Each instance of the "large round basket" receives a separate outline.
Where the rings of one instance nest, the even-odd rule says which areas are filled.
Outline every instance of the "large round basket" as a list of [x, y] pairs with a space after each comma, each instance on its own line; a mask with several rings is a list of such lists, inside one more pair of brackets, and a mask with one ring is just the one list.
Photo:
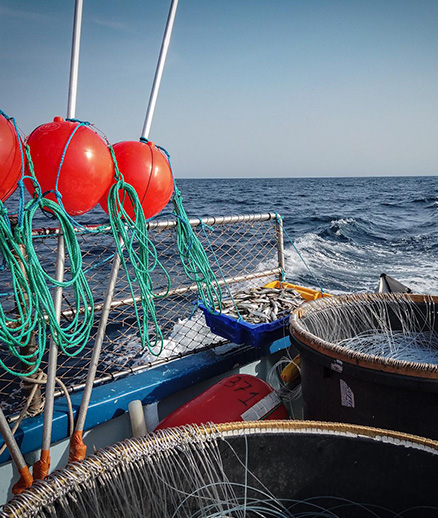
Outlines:
[[438, 303], [438, 298], [426, 295], [392, 294], [376, 294], [342, 295], [307, 303], [296, 310], [290, 319], [291, 339], [300, 352], [304, 418], [368, 425], [407, 432], [438, 439]]
[[4, 507], [1, 517], [98, 517], [113, 518], [123, 516], [131, 518], [204, 517], [357, 517], [433, 517], [438, 511], [438, 495], [435, 478], [438, 467], [438, 442], [418, 437], [366, 427], [327, 423], [291, 421], [268, 421], [167, 429], [153, 435], [124, 441], [54, 473], [17, 497]]

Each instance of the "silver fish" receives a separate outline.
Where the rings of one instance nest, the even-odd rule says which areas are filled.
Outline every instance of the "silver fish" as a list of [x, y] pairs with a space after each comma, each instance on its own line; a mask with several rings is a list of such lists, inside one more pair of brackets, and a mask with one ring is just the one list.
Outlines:
[[292, 288], [268, 288], [260, 287], [258, 288], [250, 288], [244, 291], [239, 291], [233, 294], [232, 298], [223, 300], [222, 305], [222, 313], [236, 319], [240, 317], [252, 324], [256, 324], [272, 322], [285, 317], [289, 314], [297, 307], [305, 301], [298, 292]]

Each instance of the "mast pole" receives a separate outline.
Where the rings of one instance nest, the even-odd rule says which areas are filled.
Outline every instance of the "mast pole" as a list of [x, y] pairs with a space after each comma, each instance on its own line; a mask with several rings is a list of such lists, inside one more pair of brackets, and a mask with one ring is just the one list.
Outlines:
[[76, 114], [77, 88], [78, 84], [79, 58], [82, 21], [83, 0], [76, 0], [75, 7], [73, 32], [72, 41], [70, 71], [69, 90], [68, 97], [67, 118], [74, 118]]
[[[35, 463], [34, 468], [34, 479], [43, 479], [48, 475], [50, 467], [50, 452], [54, 405], [54, 398], [58, 352], [56, 343], [51, 336], [49, 353], [45, 399], [43, 432], [41, 452], [40, 460]], [[83, 0], [76, 0], [75, 7], [72, 42], [70, 72], [69, 90], [67, 112], [67, 118], [74, 118], [76, 113], [76, 108], [79, 62], [80, 42], [82, 20]], [[64, 237], [61, 230], [58, 235], [56, 266], [55, 278], [60, 283], [64, 281], [65, 265], [65, 246]], [[60, 320], [61, 311], [62, 305], [62, 296], [63, 290], [61, 286], [56, 286], [54, 293], [54, 303], [55, 313], [58, 323]]]
[[170, 44], [171, 37], [178, 4], [178, 0], [172, 0], [167, 21], [162, 43], [151, 92], [148, 105], [144, 124], [141, 136], [141, 138], [148, 139], [153, 118], [157, 99], [167, 54]]
[[[106, 291], [105, 298], [95, 342], [80, 407], [76, 421], [75, 430], [70, 442], [69, 462], [71, 462], [84, 459], [86, 454], [86, 446], [83, 442], [83, 434], [86, 417], [96, 374], [99, 358], [111, 307], [118, 273], [121, 262], [119, 255], [117, 253], [114, 257]], [[142, 134], [142, 138], [146, 139], [148, 138], [158, 94], [166, 58], [170, 42], [176, 11], [178, 0], [172, 0], [167, 21], [157, 65], [152, 89], [149, 100], [145, 122]], [[121, 245], [123, 245], [122, 239], [120, 238]]]

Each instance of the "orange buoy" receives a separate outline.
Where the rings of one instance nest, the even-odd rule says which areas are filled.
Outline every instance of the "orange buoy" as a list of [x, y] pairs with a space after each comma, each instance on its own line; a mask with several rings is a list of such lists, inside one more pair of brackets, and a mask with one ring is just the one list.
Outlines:
[[13, 124], [7, 117], [0, 113], [0, 197], [1, 201], [5, 201], [16, 189], [18, 180], [20, 179], [22, 171], [22, 161], [21, 157], [19, 137]]
[[[113, 147], [119, 169], [126, 183], [130, 184], [135, 190], [138, 196], [146, 218], [150, 218], [157, 214], [167, 205], [173, 192], [174, 187], [172, 174], [169, 162], [162, 152], [151, 142], [130, 141], [116, 143]], [[123, 206], [128, 215], [133, 219], [135, 215], [130, 201], [127, 196]], [[108, 188], [100, 202], [103, 209], [108, 213]]]
[[[83, 214], [87, 212], [97, 205], [103, 194], [107, 189], [114, 177], [114, 166], [110, 152], [104, 140], [91, 128], [78, 122], [66, 121], [60, 117], [55, 117], [53, 122], [44, 124], [36, 128], [28, 138], [27, 142], [30, 148], [35, 174], [43, 193], [56, 190], [62, 195], [62, 203], [67, 213], [73, 216]], [[26, 181], [26, 186], [32, 195], [34, 188], [30, 181]], [[55, 193], [51, 192], [45, 195], [51, 199], [56, 201]]]
[[209, 422], [218, 423], [244, 421], [287, 419], [288, 411], [275, 391], [268, 383], [252, 375], [236, 374], [220, 381], [195, 398], [172, 413], [162, 420], [157, 429], [180, 426], [187, 424], [200, 424]]

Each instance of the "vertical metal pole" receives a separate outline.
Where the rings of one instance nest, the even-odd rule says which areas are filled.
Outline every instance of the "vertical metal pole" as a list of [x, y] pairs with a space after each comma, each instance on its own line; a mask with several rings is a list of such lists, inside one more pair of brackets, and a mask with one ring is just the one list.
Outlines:
[[[50, 451], [53, 417], [55, 384], [58, 350], [52, 336], [50, 342], [46, 388], [45, 393], [45, 402], [43, 432], [41, 455], [40, 460], [35, 463], [34, 468], [34, 477], [37, 479], [43, 479], [48, 475], [50, 466]], [[75, 118], [76, 107], [79, 61], [80, 41], [82, 18], [83, 0], [76, 0], [73, 29], [70, 74], [69, 90], [67, 112], [67, 118]], [[65, 270], [65, 246], [64, 237], [60, 230], [58, 237], [56, 268], [55, 277], [58, 282], [63, 282]], [[59, 323], [60, 319], [62, 304], [62, 287], [56, 287], [54, 295], [54, 305], [56, 318]]]
[[172, 0], [167, 21], [162, 43], [152, 88], [149, 101], [141, 138], [148, 139], [152, 122], [161, 81], [170, 41], [178, 3], [178, 0]]
[[283, 221], [282, 216], [277, 216], [275, 223], [276, 236], [277, 242], [278, 264], [281, 270], [280, 275], [280, 281], [284, 281], [283, 277], [285, 272], [285, 267], [284, 244]]
[[14, 485], [13, 490], [14, 494], [17, 494], [23, 491], [26, 487], [30, 487], [32, 484], [32, 476], [31, 476], [24, 458], [21, 452], [11, 431], [5, 416], [1, 408], [0, 409], [0, 432], [8, 448], [12, 459], [20, 474], [20, 480]]
[[80, 44], [82, 20], [83, 0], [76, 0], [75, 7], [74, 21], [72, 42], [71, 57], [70, 74], [67, 118], [74, 118], [76, 114], [76, 108], [77, 92], [78, 78], [79, 62]]
[[119, 254], [115, 254], [113, 262], [105, 297], [104, 303], [91, 359], [80, 407], [77, 418], [74, 432], [71, 438], [70, 445], [69, 462], [85, 459], [86, 447], [83, 442], [83, 432], [90, 399], [100, 355], [102, 345], [104, 338], [114, 292], [121, 261]]
[[[81, 404], [76, 422], [75, 431], [71, 438], [69, 460], [71, 462], [85, 458], [86, 451], [86, 447], [83, 442], [83, 432], [90, 399], [100, 354], [110, 310], [119, 269], [121, 262], [119, 255], [117, 253], [114, 258], [106, 292], [104, 305], [101, 316], [93, 350], [92, 358], [88, 372]], [[145, 121], [142, 134], [142, 138], [148, 138], [164, 67], [174, 22], [178, 0], [172, 0], [164, 34], [152, 89], [150, 97]], [[121, 245], [123, 245], [122, 239], [120, 238]]]
[[[54, 403], [55, 382], [57, 365], [57, 354], [58, 356], [57, 346], [52, 336], [50, 341], [46, 388], [45, 391], [45, 401], [43, 431], [42, 443], [40, 460], [34, 464], [33, 474], [35, 479], [43, 479], [48, 475], [50, 466], [50, 451]], [[62, 283], [64, 276], [65, 254], [64, 239], [62, 234], [58, 235], [58, 242], [55, 279]], [[62, 303], [62, 287], [56, 286], [54, 296], [54, 305], [56, 317], [59, 323]]]
[[7, 446], [10, 453], [11, 457], [18, 469], [20, 469], [26, 466], [26, 463], [22, 454], [10, 429], [9, 425], [5, 416], [2, 409], [0, 407], [0, 431]]

